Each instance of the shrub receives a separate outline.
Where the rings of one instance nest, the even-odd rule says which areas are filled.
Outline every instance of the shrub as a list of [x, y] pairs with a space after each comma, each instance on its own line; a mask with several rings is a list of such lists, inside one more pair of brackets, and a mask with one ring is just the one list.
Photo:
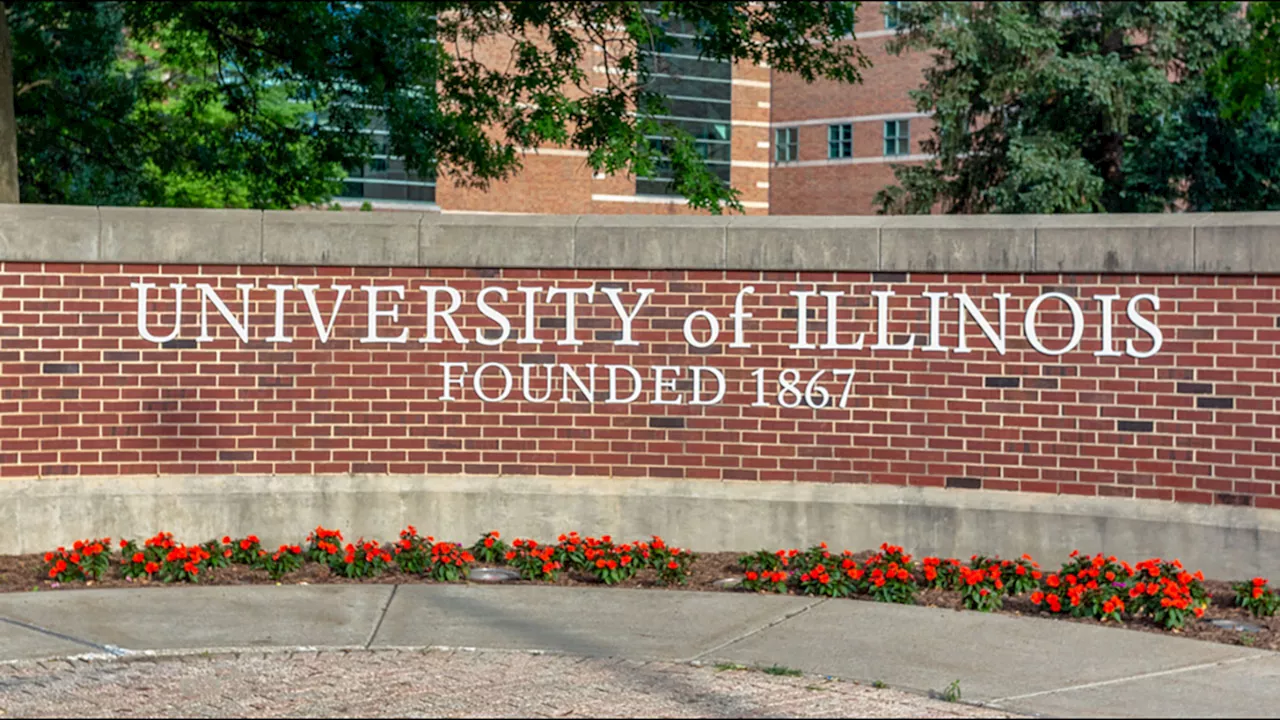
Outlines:
[[967, 608], [984, 612], [989, 612], [1001, 608], [1006, 586], [1003, 581], [1001, 564], [993, 562], [984, 568], [961, 567], [959, 571], [960, 579], [960, 589], [963, 605]]
[[1257, 617], [1270, 617], [1275, 615], [1280, 606], [1280, 594], [1267, 585], [1267, 579], [1260, 577], [1256, 577], [1247, 583], [1240, 583], [1232, 586], [1236, 594], [1235, 599], [1236, 604]]
[[466, 580], [470, 566], [475, 560], [474, 556], [458, 543], [438, 542], [431, 546], [430, 553], [430, 560], [427, 575], [436, 581], [451, 582]]
[[392, 553], [381, 547], [377, 541], [367, 541], [362, 538], [355, 543], [350, 543], [346, 545], [341, 561], [330, 565], [331, 569], [349, 578], [368, 578], [380, 576], [389, 568], [393, 560]]
[[1130, 609], [1133, 614], [1146, 616], [1167, 629], [1182, 628], [1191, 616], [1198, 618], [1202, 617], [1210, 599], [1209, 594], [1202, 584], [1203, 576], [1200, 572], [1188, 573], [1177, 559], [1167, 563], [1157, 558], [1138, 563], [1127, 591]]
[[755, 553], [741, 556], [738, 561], [744, 572], [743, 587], [749, 591], [782, 593], [786, 592], [789, 575], [787, 569], [791, 561], [799, 555], [799, 551], [793, 549], [772, 551], [762, 550]]
[[160, 581], [165, 583], [180, 582], [198, 582], [201, 569], [205, 561], [209, 559], [210, 555], [206, 550], [198, 545], [189, 546], [178, 544], [171, 544], [165, 553], [164, 558], [160, 563], [158, 575]]
[[212, 568], [222, 568], [229, 567], [231, 563], [232, 551], [232, 542], [230, 536], [224, 536], [221, 541], [214, 539], [208, 541], [200, 546], [211, 556], [205, 563]]
[[964, 567], [959, 560], [954, 558], [941, 559], [936, 557], [927, 557], [922, 559], [921, 568], [926, 587], [944, 590], [959, 590], [961, 586], [961, 571]]
[[305, 539], [310, 544], [305, 556], [307, 560], [324, 564], [334, 568], [341, 565], [343, 557], [340, 545], [343, 541], [342, 533], [338, 530], [329, 530], [319, 526]]
[[110, 545], [110, 537], [90, 540], [76, 540], [69, 551], [64, 547], [58, 547], [55, 551], [44, 554], [45, 572], [50, 579], [60, 583], [78, 580], [99, 580], [105, 575], [109, 565], [108, 549]]
[[864, 589], [863, 572], [847, 550], [839, 556], [833, 556], [829, 551], [826, 544], [822, 543], [797, 556], [793, 563], [793, 572], [798, 574], [798, 587], [803, 594], [831, 597], [847, 597]]
[[[1113, 600], [1127, 588], [1127, 584], [1133, 573], [1132, 567], [1111, 556], [1096, 555], [1092, 557], [1073, 551], [1058, 573], [1049, 574], [1043, 578], [1043, 601], [1053, 613], [1064, 612], [1076, 617], [1102, 618], [1107, 615], [1119, 621]], [[1111, 602], [1112, 612], [1106, 612], [1103, 607]]]
[[998, 565], [1003, 586], [1003, 593], [1009, 596], [1019, 596], [1033, 591], [1039, 587], [1043, 574], [1040, 570], [1038, 565], [1029, 554], [1025, 554], [1016, 560], [1002, 560], [998, 557], [988, 558], [976, 555], [971, 558], [970, 566], [975, 569], [989, 569], [993, 565]]
[[867, 560], [864, 566], [868, 585], [867, 592], [876, 601], [904, 604], [913, 604], [916, 587], [912, 573], [913, 567], [911, 560], [912, 556], [904, 553], [902, 547], [886, 544], [881, 544], [880, 551]]
[[504, 555], [504, 560], [519, 572], [522, 578], [533, 581], [554, 582], [562, 566], [555, 558], [555, 546], [540, 546], [535, 540], [514, 539]]
[[430, 566], [430, 548], [435, 542], [433, 537], [422, 537], [412, 524], [400, 532], [400, 539], [393, 547], [394, 558], [401, 571], [408, 574], [424, 574]]
[[602, 544], [587, 547], [585, 553], [588, 564], [586, 571], [607, 585], [617, 584], [631, 578], [641, 569], [642, 563], [635, 555], [633, 547], [629, 544], [614, 545]]
[[278, 580], [288, 573], [294, 572], [301, 568], [304, 562], [303, 549], [298, 545], [281, 545], [275, 553], [268, 554], [265, 550], [261, 550], [255, 566], [266, 571], [271, 579]]
[[[252, 565], [257, 562], [262, 548], [258, 537], [252, 534], [228, 544], [231, 548], [232, 552], [230, 559], [233, 564]], [[223, 538], [225, 543], [228, 538]]]
[[485, 534], [472, 546], [471, 551], [475, 558], [482, 562], [491, 564], [503, 561], [508, 551], [508, 547], [500, 538], [500, 534], [496, 529]]

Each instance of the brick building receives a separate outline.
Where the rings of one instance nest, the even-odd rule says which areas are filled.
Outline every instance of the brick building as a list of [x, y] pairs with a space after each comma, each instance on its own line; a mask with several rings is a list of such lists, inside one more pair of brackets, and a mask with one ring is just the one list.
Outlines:
[[[920, 141], [931, 132], [928, 117], [916, 112], [907, 92], [920, 84], [921, 71], [930, 60], [925, 54], [890, 55], [885, 47], [896, 30], [883, 2], [867, 2], [860, 8], [857, 40], [872, 63], [859, 87], [819, 81], [811, 84], [766, 67], [701, 60], [691, 46], [689, 28], [670, 26], [674, 45], [650, 56], [654, 87], [670, 98], [670, 119], [692, 133], [703, 148], [712, 169], [740, 191], [746, 214], [815, 215], [873, 215], [875, 192], [893, 181], [892, 163], [918, 162]], [[380, 156], [358, 177], [348, 177], [340, 203], [350, 208], [370, 201], [376, 209], [430, 209], [445, 212], [483, 212], [571, 214], [691, 214], [682, 198], [671, 195], [663, 178], [595, 175], [586, 164], [586, 151], [546, 146], [526, 151], [523, 170], [515, 177], [482, 190], [459, 185], [448, 178], [419, 178], [405, 172], [402, 163], [393, 157]], [[588, 70], [603, 78], [603, 58], [597, 49]], [[508, 55], [501, 42], [484, 49], [497, 61]]]

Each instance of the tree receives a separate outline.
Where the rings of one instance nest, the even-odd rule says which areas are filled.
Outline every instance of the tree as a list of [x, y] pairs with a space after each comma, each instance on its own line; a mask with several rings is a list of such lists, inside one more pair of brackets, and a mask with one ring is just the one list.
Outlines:
[[[673, 190], [701, 209], [739, 208], [736, 192], [710, 173], [693, 136], [661, 117], [666, 99], [656, 90], [647, 51], [676, 47], [712, 60], [761, 63], [805, 78], [857, 83], [867, 59], [846, 37], [852, 34], [856, 3], [790, 2], [316, 2], [20, 2], [9, 3], [16, 116], [7, 118], [0, 89], [0, 196], [6, 179], [20, 175], [23, 201], [136, 204], [213, 204], [276, 208], [322, 200], [332, 193], [339, 168], [359, 168], [378, 150], [404, 158], [409, 171], [445, 175], [482, 187], [520, 171], [522, 148], [558, 144], [585, 150], [593, 171], [651, 176], [660, 166], [674, 177]], [[482, 62], [478, 51], [496, 45], [507, 50], [500, 64]], [[603, 48], [605, 74], [591, 73], [592, 48]], [[366, 132], [372, 121], [387, 131], [385, 147]], [[14, 168], [7, 131], [16, 125], [18, 162]], [[677, 22], [693, 38], [675, 37], [665, 27]], [[656, 134], [670, 139], [662, 144], [646, 139]]]
[[1280, 80], [1280, 2], [1249, 2], [1246, 12], [1249, 26], [1249, 34], [1246, 41], [1229, 48], [1210, 71], [1211, 86], [1214, 93], [1223, 103], [1223, 114], [1232, 120], [1247, 115], [1265, 104]]
[[[1181, 154], [1182, 164], [1151, 162], [1150, 153], [1205, 127], [1189, 118], [1202, 110], [1207, 71], [1225, 51], [1243, 39], [1246, 28], [1237, 3], [1055, 2], [964, 3], [904, 3], [898, 21], [906, 32], [893, 43], [893, 51], [932, 50], [936, 63], [926, 70], [924, 86], [913, 94], [919, 110], [933, 113], [935, 132], [921, 149], [935, 158], [918, 167], [895, 166], [897, 183], [877, 195], [883, 213], [927, 213], [934, 209], [960, 213], [1064, 213], [1166, 209], [1186, 200], [1186, 188], [1207, 186], [1197, 176], [1215, 163], [1192, 162], [1190, 153]], [[1216, 127], [1224, 136], [1238, 134], [1240, 128]], [[1221, 198], [1228, 192], [1206, 192], [1200, 199]], [[1250, 151], [1239, 156], [1257, 163], [1263, 159]], [[1218, 172], [1217, 181], [1226, 181], [1229, 174]]]

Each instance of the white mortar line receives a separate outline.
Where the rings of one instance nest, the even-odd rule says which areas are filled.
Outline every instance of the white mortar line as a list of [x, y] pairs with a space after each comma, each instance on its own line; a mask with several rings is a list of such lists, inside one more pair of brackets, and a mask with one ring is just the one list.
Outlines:
[[1165, 670], [1142, 673], [1130, 676], [1075, 685], [983, 701], [983, 705], [990, 705], [1060, 693], [1102, 687], [1144, 679], [1164, 676], [1234, 664], [1268, 657], [1276, 654], [1269, 652], [1259, 652], [1249, 656], [1187, 666]]

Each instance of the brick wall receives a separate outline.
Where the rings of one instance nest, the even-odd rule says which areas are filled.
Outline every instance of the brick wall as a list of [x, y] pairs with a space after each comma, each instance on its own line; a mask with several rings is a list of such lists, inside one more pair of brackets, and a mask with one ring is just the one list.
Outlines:
[[[1125, 497], [1279, 508], [1277, 345], [1278, 276], [901, 274], [704, 271], [547, 270], [48, 264], [0, 263], [0, 476], [370, 473], [624, 476], [913, 485]], [[885, 340], [896, 344], [916, 336], [914, 351], [796, 349], [797, 300], [789, 291], [840, 291], [837, 331], [842, 344], [865, 332], [865, 348], [878, 341], [876, 291], [893, 290]], [[1041, 355], [1024, 338], [1022, 317], [1031, 300], [1050, 291], [1078, 298], [1085, 322], [1080, 346], [1062, 356]], [[959, 353], [958, 301], [942, 300], [939, 330], [944, 352], [930, 352], [927, 291], [969, 294], [995, 325], [998, 292], [1009, 293], [1007, 353], [1001, 356], [972, 319], [967, 324], [968, 353]], [[1115, 347], [1144, 353], [1153, 341], [1125, 315], [1128, 300], [1145, 292], [1159, 296], [1160, 308], [1138, 307], [1164, 334], [1154, 357], [1099, 357], [1101, 317], [1094, 294], [1120, 295], [1111, 312]], [[593, 405], [574, 387], [565, 403], [558, 368], [550, 402], [532, 403], [521, 398], [521, 365], [566, 364], [585, 378], [591, 362], [599, 366]], [[567, 346], [564, 299], [539, 295], [534, 323], [541, 345], [517, 343], [525, 327], [521, 286], [568, 289], [595, 286], [594, 302], [576, 306], [578, 346]], [[797, 370], [800, 390], [818, 371], [837, 405], [846, 383], [832, 374], [852, 370], [846, 407], [781, 407], [777, 377], [782, 370]], [[333, 337], [322, 344], [302, 291], [285, 290], [283, 318], [291, 343], [273, 342], [275, 285], [314, 284], [320, 320], [329, 323], [338, 284], [352, 286], [334, 319]], [[407, 330], [407, 343], [361, 342], [368, 331], [367, 285], [406, 285], [397, 321], [381, 318], [380, 336]], [[199, 282], [211, 284], [236, 318], [241, 307], [236, 283], [253, 283], [248, 343], [210, 305], [208, 342], [200, 342]], [[441, 342], [426, 344], [426, 285], [453, 287], [463, 300], [453, 316], [468, 345], [455, 344], [441, 321]], [[173, 328], [173, 282], [186, 283], [181, 333], [161, 346], [138, 337], [136, 281], [160, 286], [150, 294], [149, 332], [162, 336]], [[470, 376], [483, 363], [503, 363], [515, 376], [506, 400], [481, 403]], [[476, 309], [477, 293], [495, 285], [508, 289], [511, 301], [490, 303], [511, 320], [512, 336], [496, 347], [483, 347], [474, 335], [492, 339], [499, 327]], [[1057, 299], [1042, 304], [1035, 327], [1044, 345], [1059, 348], [1070, 338], [1071, 315]], [[636, 402], [607, 404], [607, 365], [630, 365], [641, 374], [644, 390]], [[716, 367], [728, 381], [721, 403], [690, 405], [694, 366]], [[635, 346], [615, 345], [623, 325], [602, 291], [610, 286], [629, 309], [643, 288], [654, 290], [634, 322]], [[684, 319], [696, 310], [709, 310], [720, 322], [719, 341], [698, 350], [683, 336]], [[683, 404], [654, 404], [653, 374], [657, 365], [681, 368], [668, 397], [681, 393]], [[732, 348], [734, 300], [746, 284], [756, 288], [745, 300], [744, 348]], [[467, 383], [442, 401], [445, 362], [468, 363]], [[825, 300], [813, 298], [807, 313], [815, 344], [826, 330]], [[497, 398], [503, 388], [501, 372], [490, 366], [480, 390]], [[764, 406], [756, 406], [756, 371], [765, 378]], [[706, 341], [706, 324], [695, 319], [693, 340]]]

